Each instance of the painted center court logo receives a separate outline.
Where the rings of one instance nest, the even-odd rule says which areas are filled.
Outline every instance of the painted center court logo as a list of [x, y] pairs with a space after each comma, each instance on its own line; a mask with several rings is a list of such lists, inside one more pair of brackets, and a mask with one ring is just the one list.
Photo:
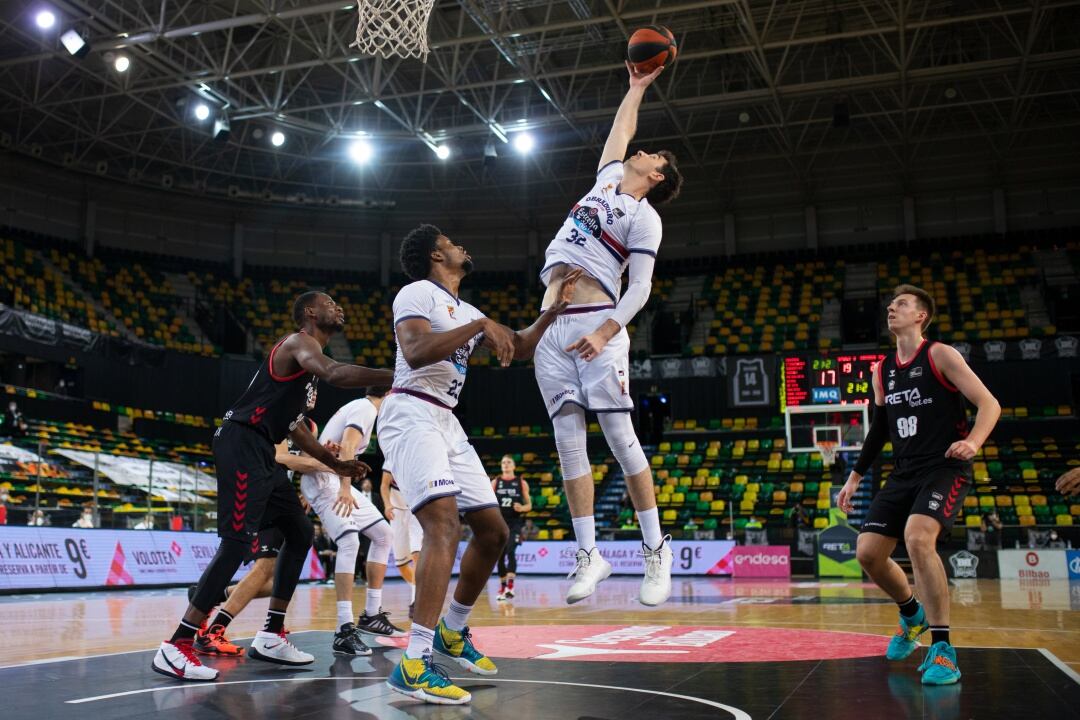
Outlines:
[[[549, 625], [486, 627], [472, 627], [477, 644], [496, 658], [642, 663], [671, 662], [699, 663], [706, 662], [758, 662], [812, 660], [878, 656], [884, 652], [889, 639], [882, 636], [843, 632], [753, 627], [673, 626], [658, 625], [578, 626], [553, 626]], [[385, 646], [406, 647], [408, 638], [378, 638], [377, 642]]]

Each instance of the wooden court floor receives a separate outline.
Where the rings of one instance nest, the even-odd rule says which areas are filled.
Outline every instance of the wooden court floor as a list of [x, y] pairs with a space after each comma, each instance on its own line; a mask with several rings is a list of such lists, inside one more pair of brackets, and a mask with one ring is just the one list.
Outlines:
[[[708, 644], [713, 652], [707, 659], [731, 660], [768, 658], [752, 648], [784, 639], [784, 631], [816, 631], [853, 633], [859, 644], [884, 639], [895, 630], [896, 608], [878, 589], [866, 583], [818, 581], [739, 581], [701, 578], [675, 579], [671, 601], [660, 607], [650, 609], [637, 603], [637, 579], [617, 576], [602, 583], [593, 598], [571, 607], [562, 600], [568, 582], [558, 577], [519, 578], [516, 598], [508, 603], [496, 602], [497, 582], [493, 580], [476, 605], [470, 621], [474, 628], [488, 628], [494, 643], [542, 644], [568, 638], [577, 643], [599, 634], [577, 630], [565, 633], [560, 627], [725, 628], [736, 633]], [[133, 591], [87, 591], [76, 593], [0, 596], [4, 621], [0, 626], [0, 668], [53, 658], [76, 657], [154, 648], [172, 629], [188, 603], [183, 588]], [[953, 644], [960, 647], [1046, 648], [1074, 672], [1080, 672], [1080, 584], [1062, 581], [1022, 584], [1018, 581], [964, 580], [951, 584]], [[335, 590], [331, 585], [311, 584], [299, 587], [286, 621], [291, 631], [335, 629]], [[398, 580], [387, 582], [383, 600], [394, 621], [407, 628], [408, 587]], [[260, 628], [268, 601], [256, 600], [232, 623], [230, 636], [249, 637]], [[803, 634], [809, 653], [816, 644], [829, 657], [830, 635]], [[615, 651], [628, 640], [600, 640], [601, 646]], [[353, 591], [357, 609], [363, 604], [363, 586]], [[655, 631], [650, 638], [663, 647], [664, 631]], [[481, 646], [493, 656], [500, 656], [499, 646]], [[519, 648], [516, 656], [527, 657], [528, 648]], [[782, 632], [765, 635], [757, 632], [769, 629]]]

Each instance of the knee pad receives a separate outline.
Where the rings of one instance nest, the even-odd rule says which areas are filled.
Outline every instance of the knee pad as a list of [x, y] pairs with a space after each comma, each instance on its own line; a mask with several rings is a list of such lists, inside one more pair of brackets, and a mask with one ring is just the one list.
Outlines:
[[385, 565], [387, 564], [392, 541], [392, 532], [388, 523], [384, 521], [380, 521], [366, 529], [364, 533], [370, 540], [370, 545], [367, 556], [367, 562], [377, 563]]
[[336, 540], [337, 550], [335, 566], [335, 573], [352, 574], [356, 573], [356, 562], [359, 552], [360, 545], [359, 534], [355, 531], [351, 530]]
[[584, 476], [591, 475], [591, 467], [588, 458], [586, 446], [586, 430], [584, 410], [577, 406], [568, 404], [552, 419], [556, 446], [559, 456], [564, 481]]
[[640, 443], [637, 439], [629, 414], [624, 412], [606, 413], [598, 415], [599, 422], [608, 445], [627, 478], [648, 468], [648, 462]]

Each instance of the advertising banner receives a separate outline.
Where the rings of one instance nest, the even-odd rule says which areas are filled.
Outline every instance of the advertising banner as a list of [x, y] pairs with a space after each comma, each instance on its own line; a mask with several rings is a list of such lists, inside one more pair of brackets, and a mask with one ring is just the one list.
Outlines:
[[789, 578], [791, 574], [790, 553], [790, 546], [736, 546], [733, 551], [733, 577], [738, 578]]
[[1067, 550], [1067, 565], [1070, 580], [1076, 580], [1080, 579], [1080, 550]]
[[[206, 533], [122, 530], [94, 530], [0, 526], [0, 589], [8, 590], [169, 585], [195, 583], [216, 552], [219, 540], [216, 535]], [[323, 569], [311, 551], [301, 579], [323, 579]], [[235, 579], [245, 576], [250, 566], [240, 567]]]
[[998, 551], [999, 571], [1002, 580], [1067, 580], [1069, 576], [1066, 553], [1063, 549], [1048, 550], [1044, 549], [1011, 549]]
[[862, 570], [856, 559], [856, 545], [858, 533], [848, 525], [835, 525], [822, 531], [818, 536], [818, 577], [837, 577], [862, 578]]
[[[733, 541], [670, 541], [674, 557], [672, 575], [730, 575], [732, 571], [731, 554], [735, 546]], [[574, 569], [577, 549], [576, 543], [569, 541], [527, 541], [519, 546], [517, 552], [518, 574], [566, 574]], [[612, 565], [614, 574], [643, 574], [643, 562], [640, 543], [633, 541], [599, 541], [597, 546], [602, 556]]]

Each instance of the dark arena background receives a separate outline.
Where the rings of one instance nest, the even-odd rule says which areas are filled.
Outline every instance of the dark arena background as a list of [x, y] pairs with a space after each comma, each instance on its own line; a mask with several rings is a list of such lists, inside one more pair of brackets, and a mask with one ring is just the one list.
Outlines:
[[[0, 5], [0, 676], [5, 718], [467, 718], [938, 718], [1080, 717], [1080, 104], [1080, 2], [1027, 0], [712, 0], [361, 0], [8, 0]], [[277, 341], [294, 330], [292, 299], [306, 290], [326, 291], [344, 309], [345, 327], [324, 350], [335, 361], [394, 368], [394, 297], [405, 283], [398, 248], [412, 227], [431, 222], [472, 256], [476, 270], [461, 284], [461, 297], [511, 328], [527, 327], [540, 312], [545, 249], [591, 185], [627, 85], [626, 42], [637, 27], [669, 28], [679, 54], [645, 91], [629, 153], [672, 150], [686, 182], [678, 199], [657, 209], [664, 226], [648, 301], [629, 325], [629, 370], [619, 379], [652, 474], [660, 521], [673, 553], [671, 598], [655, 608], [638, 603], [643, 532], [596, 415], [586, 415], [598, 548], [615, 570], [585, 602], [566, 604], [577, 547], [552, 428], [529, 361], [503, 368], [486, 347], [474, 352], [455, 413], [492, 479], [508, 454], [531, 495], [512, 597], [493, 573], [469, 618], [476, 645], [500, 666], [494, 677], [447, 668], [473, 701], [460, 707], [428, 705], [386, 687], [408, 638], [365, 636], [371, 656], [335, 654], [335, 565], [311, 549], [286, 619], [291, 643], [316, 659], [295, 669], [243, 657], [203, 658], [222, 675], [216, 683], [186, 683], [151, 672], [155, 649], [170, 634], [219, 544], [213, 433]], [[893, 443], [884, 445], [845, 513], [837, 499], [867, 437], [878, 365], [897, 352], [885, 310], [903, 282], [924, 288], [938, 304], [927, 338], [955, 349], [1001, 405], [1001, 418], [973, 460], [971, 487], [935, 546], [945, 571], [960, 683], [933, 687], [919, 678], [932, 635], [905, 661], [886, 660], [898, 606], [859, 565], [856, 540], [875, 496], [893, 482]], [[381, 603], [393, 622], [409, 630], [410, 588], [391, 561]], [[346, 402], [364, 395], [321, 382], [312, 418], [321, 426]], [[261, 628], [268, 599], [257, 599], [228, 629], [242, 649]], [[384, 457], [377, 436], [363, 455], [378, 493]], [[902, 540], [891, 555], [921, 594], [909, 549]], [[358, 11], [392, 19], [357, 28]], [[357, 574], [356, 607], [367, 592]]]

